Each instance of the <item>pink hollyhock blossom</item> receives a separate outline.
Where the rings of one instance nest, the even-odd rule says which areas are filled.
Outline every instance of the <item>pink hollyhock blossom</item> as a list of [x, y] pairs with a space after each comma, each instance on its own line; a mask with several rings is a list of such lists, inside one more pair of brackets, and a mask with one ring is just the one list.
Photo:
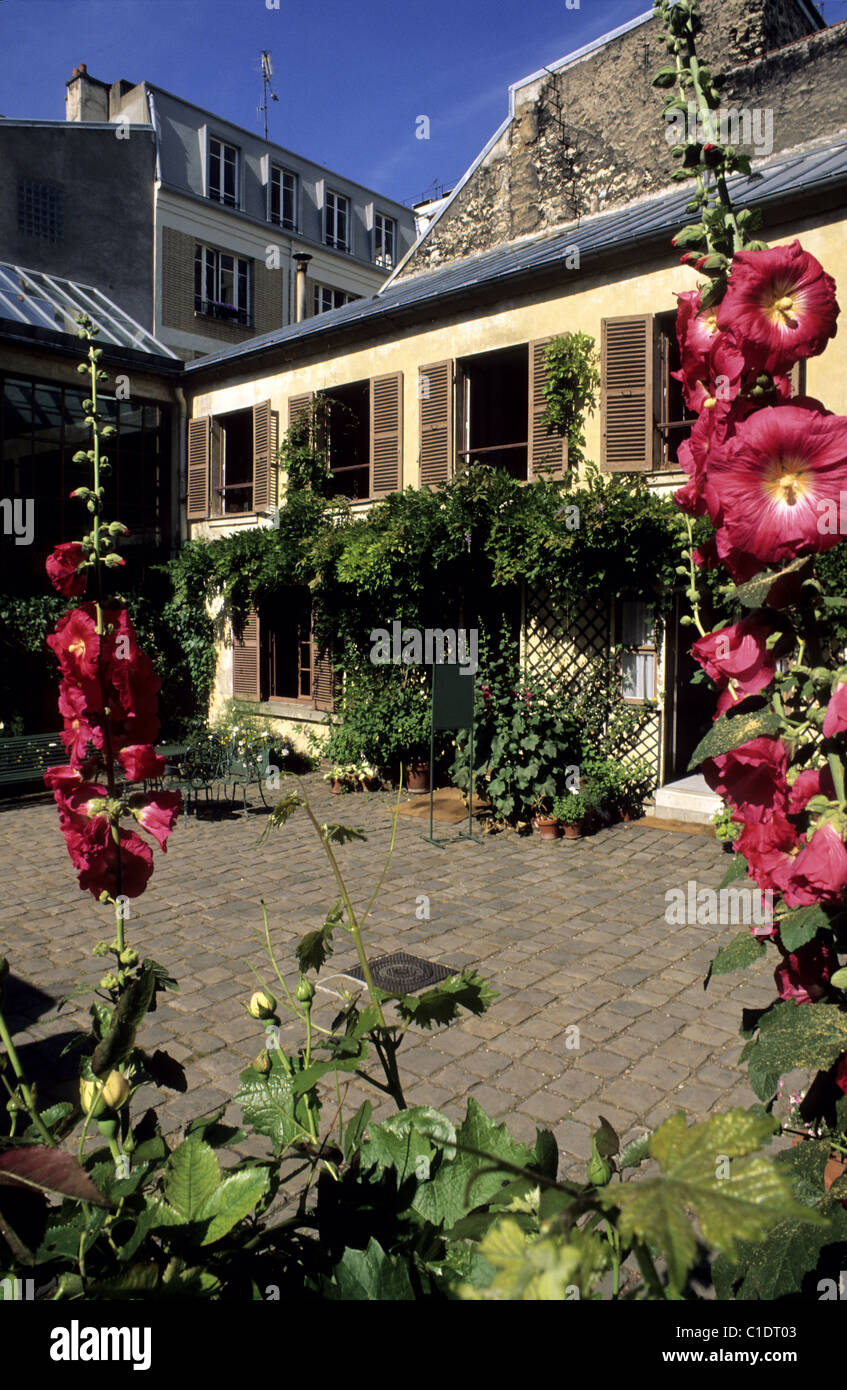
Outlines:
[[788, 796], [786, 781], [788, 750], [782, 740], [764, 736], [760, 736], [727, 753], [704, 761], [702, 771], [708, 785], [741, 814], [746, 822], [768, 820], [777, 812], [786, 813]]
[[847, 1094], [847, 1054], [844, 1054], [839, 1061], [834, 1072], [834, 1078], [835, 1082], [842, 1091]]
[[779, 884], [788, 908], [812, 905], [821, 902], [837, 902], [842, 898], [847, 887], [847, 850], [841, 837], [831, 823], [817, 828], [796, 857], [779, 877]]
[[57, 545], [44, 564], [51, 582], [56, 589], [66, 597], [76, 597], [82, 595], [85, 591], [87, 579], [86, 571], [79, 571], [79, 566], [85, 559], [85, 554], [79, 542], [68, 542]]
[[64, 676], [73, 680], [94, 679], [97, 675], [97, 665], [100, 649], [100, 639], [95, 630], [95, 605], [85, 604], [64, 615], [59, 621], [55, 632], [47, 637], [46, 641], [58, 658]]
[[72, 765], [77, 766], [84, 762], [88, 756], [89, 745], [102, 749], [104, 742], [101, 713], [102, 703], [99, 685], [94, 681], [84, 681], [80, 685], [66, 680], [61, 682], [58, 706], [63, 717], [64, 727], [60, 736], [68, 752]]
[[749, 874], [762, 890], [776, 890], [780, 888], [781, 879], [791, 866], [790, 854], [797, 849], [800, 842], [796, 829], [782, 811], [777, 811], [766, 821], [742, 821], [743, 830], [734, 843], [735, 850], [743, 856], [749, 867]]
[[741, 700], [770, 684], [775, 668], [775, 658], [766, 645], [771, 630], [753, 618], [746, 618], [734, 624], [700, 638], [691, 648], [691, 653], [709, 676], [723, 692], [717, 706], [717, 713], [721, 714]]
[[131, 782], [142, 781], [159, 777], [164, 771], [166, 764], [165, 758], [157, 755], [153, 746], [149, 744], [127, 745], [119, 751], [117, 756], [126, 780]]
[[721, 530], [726, 544], [757, 563], [759, 567], [805, 554], [822, 552], [839, 543], [841, 537], [820, 525], [826, 509], [839, 506], [841, 493], [847, 490], [847, 418], [830, 415], [805, 403], [763, 408], [738, 425], [735, 435], [710, 450], [708, 485], [703, 491], [715, 526], [719, 526], [718, 547], [721, 551]]
[[791, 245], [766, 250], [737, 252], [733, 258], [727, 291], [717, 311], [716, 320], [719, 329], [730, 329], [751, 365], [770, 373], [787, 373], [797, 360], [820, 354], [835, 333], [839, 307], [835, 298], [836, 284], [815, 258], [794, 241]]
[[147, 800], [140, 804], [136, 802], [133, 806], [133, 812], [142, 828], [156, 840], [163, 852], [166, 852], [166, 842], [173, 829], [182, 804], [181, 794], [177, 792], [159, 792], [150, 796]]
[[847, 682], [840, 682], [834, 691], [828, 704], [822, 732], [827, 739], [847, 729]]
[[812, 1003], [826, 996], [828, 982], [833, 970], [837, 965], [837, 960], [825, 939], [817, 938], [798, 949], [795, 953], [787, 954], [773, 973], [781, 1000], [793, 999], [797, 1004]]
[[[95, 898], [99, 898], [102, 892], [107, 891], [113, 898], [120, 893], [129, 897], [140, 896], [153, 872], [153, 851], [137, 834], [119, 830], [120, 851], [109, 832], [108, 836], [99, 835], [99, 844], [91, 846], [87, 856], [87, 864], [78, 875], [80, 888], [90, 891]], [[120, 875], [118, 866], [120, 857]]]

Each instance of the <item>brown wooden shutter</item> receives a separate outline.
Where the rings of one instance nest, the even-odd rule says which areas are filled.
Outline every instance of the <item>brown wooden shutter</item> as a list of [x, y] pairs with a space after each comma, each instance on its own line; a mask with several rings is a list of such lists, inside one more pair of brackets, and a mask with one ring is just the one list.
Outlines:
[[601, 466], [608, 471], [645, 471], [653, 468], [655, 427], [654, 404], [654, 320], [650, 314], [602, 320], [601, 426], [602, 430]]
[[201, 416], [188, 421], [187, 503], [187, 520], [198, 520], [206, 518], [209, 514], [210, 436], [210, 416]]
[[528, 421], [528, 479], [542, 477], [559, 478], [563, 476], [567, 462], [567, 440], [548, 428], [542, 419], [547, 407], [545, 391], [547, 383], [547, 368], [544, 351], [552, 339], [547, 338], [542, 340], [535, 340], [528, 345], [529, 360]]
[[289, 430], [303, 415], [310, 415], [312, 403], [312, 393], [305, 393], [288, 397], [288, 426]]
[[312, 658], [313, 662], [312, 677], [312, 693], [315, 707], [327, 711], [333, 711], [335, 704], [335, 674], [331, 650], [319, 656], [317, 643], [313, 632], [312, 637]]
[[790, 394], [791, 398], [802, 396], [806, 395], [806, 360], [800, 360], [794, 366], [789, 374], [790, 390]]
[[446, 482], [452, 474], [453, 454], [453, 364], [450, 359], [419, 368], [418, 392], [420, 405], [420, 486], [433, 486]]
[[276, 473], [277, 421], [269, 400], [253, 406], [253, 511], [258, 512], [276, 505], [277, 499]]
[[234, 638], [233, 661], [233, 697], [253, 701], [260, 700], [259, 659], [260, 636], [258, 615], [252, 608], [245, 621], [242, 636]]
[[382, 496], [399, 489], [401, 485], [402, 467], [402, 435], [403, 379], [402, 373], [395, 373], [370, 380], [370, 404], [371, 420], [370, 445], [371, 496]]

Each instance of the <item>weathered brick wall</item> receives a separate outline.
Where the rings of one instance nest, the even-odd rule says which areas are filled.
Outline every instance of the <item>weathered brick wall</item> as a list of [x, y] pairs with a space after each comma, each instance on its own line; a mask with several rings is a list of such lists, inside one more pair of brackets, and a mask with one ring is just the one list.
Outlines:
[[[654, 19], [572, 66], [518, 90], [514, 120], [403, 271], [409, 275], [524, 236], [550, 231], [582, 216], [620, 205], [669, 185], [674, 166], [661, 117], [661, 96], [650, 85], [653, 74], [668, 59]], [[816, 32], [795, 0], [703, 0], [702, 10], [706, 28], [700, 42], [700, 53], [727, 76], [725, 106], [746, 105], [773, 110], [773, 152], [837, 131], [844, 125], [843, 89], [847, 76], [847, 24]]]
[[163, 229], [162, 315], [163, 326], [201, 335], [227, 343], [238, 343], [257, 334], [270, 331], [283, 325], [284, 271], [268, 269], [261, 259], [253, 259], [253, 285], [254, 327], [247, 327], [206, 317], [195, 317], [194, 300], [194, 265], [196, 238], [165, 225]]

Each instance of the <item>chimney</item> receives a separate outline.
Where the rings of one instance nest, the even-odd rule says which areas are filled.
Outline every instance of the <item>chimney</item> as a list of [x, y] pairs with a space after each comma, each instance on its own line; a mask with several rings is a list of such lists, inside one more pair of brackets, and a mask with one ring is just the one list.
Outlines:
[[66, 120], [81, 122], [109, 122], [109, 85], [88, 75], [86, 64], [79, 64], [66, 84]]
[[296, 321], [301, 323], [307, 316], [307, 267], [313, 256], [307, 253], [296, 253], [293, 258], [296, 263]]

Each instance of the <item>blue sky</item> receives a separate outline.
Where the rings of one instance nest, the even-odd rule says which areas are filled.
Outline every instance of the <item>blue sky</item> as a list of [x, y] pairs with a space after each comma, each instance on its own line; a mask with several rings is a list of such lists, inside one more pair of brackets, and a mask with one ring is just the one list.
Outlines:
[[[0, 0], [0, 114], [10, 117], [64, 120], [65, 83], [80, 62], [101, 81], [147, 80], [247, 128], [261, 132], [261, 50], [271, 51], [278, 102], [270, 107], [270, 139], [400, 201], [417, 200], [437, 180], [448, 187], [456, 181], [508, 112], [507, 85], [651, 8], [650, 0], [582, 0], [576, 9], [563, 0], [429, 0], [426, 5], [368, 0], [278, 0], [280, 9], [269, 9], [266, 0]], [[416, 118], [429, 116], [430, 140], [416, 139]]]

